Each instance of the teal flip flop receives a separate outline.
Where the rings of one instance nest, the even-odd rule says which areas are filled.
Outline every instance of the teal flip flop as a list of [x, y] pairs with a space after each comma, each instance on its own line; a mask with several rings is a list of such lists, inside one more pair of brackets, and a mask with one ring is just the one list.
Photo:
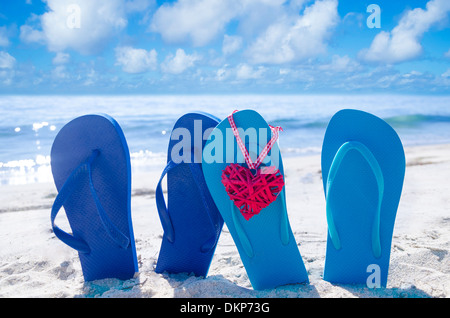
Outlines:
[[[284, 173], [281, 155], [277, 143], [272, 143], [273, 137], [278, 134], [277, 130], [267, 124], [260, 114], [251, 110], [244, 110], [235, 113], [224, 120], [213, 130], [204, 148], [202, 166], [205, 179], [210, 192], [233, 238], [253, 288], [258, 290], [277, 287], [282, 285], [308, 282], [308, 276], [289, 223], [287, 212], [284, 185]], [[265, 146], [270, 143], [272, 147], [265, 158], [263, 154], [269, 147]], [[235, 126], [239, 139], [235, 134], [231, 125]], [[267, 187], [258, 185], [268, 183]], [[241, 140], [243, 146], [238, 146]], [[240, 178], [246, 178], [244, 183]], [[258, 200], [257, 195], [262, 195]]]
[[366, 284], [370, 287], [386, 286], [389, 266], [391, 243], [397, 210], [401, 195], [405, 171], [405, 156], [401, 141], [394, 129], [381, 119], [366, 112], [355, 110], [341, 110], [332, 117], [327, 128], [324, 139], [321, 159], [323, 183], [326, 199], [326, 211], [328, 230], [326, 257], [324, 271], [324, 280], [334, 283], [355, 284]]

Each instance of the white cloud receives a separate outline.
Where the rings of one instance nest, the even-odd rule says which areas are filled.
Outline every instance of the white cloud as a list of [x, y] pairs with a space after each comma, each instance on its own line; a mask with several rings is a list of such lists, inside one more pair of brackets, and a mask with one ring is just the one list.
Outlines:
[[286, 14], [286, 12], [291, 12], [297, 14], [299, 10], [295, 5], [295, 1], [291, 0], [289, 6], [286, 5], [287, 1], [285, 0], [241, 0], [243, 1], [236, 0], [241, 4], [236, 13], [236, 17], [239, 21], [237, 28], [239, 34], [247, 38], [253, 38], [266, 30], [269, 25], [273, 23]]
[[29, 25], [25, 25], [21, 26], [21, 39], [25, 42], [34, 42], [45, 43], [50, 51], [58, 52], [68, 49], [72, 49], [84, 54], [90, 54], [100, 51], [106, 44], [111, 39], [120, 31], [124, 29], [127, 24], [126, 13], [126, 2], [123, 0], [99, 0], [95, 1], [87, 0], [46, 0], [49, 11], [38, 17], [41, 25], [41, 30]]
[[53, 58], [52, 62], [54, 65], [58, 65], [65, 64], [69, 61], [70, 57], [70, 54], [61, 52], [58, 52], [54, 58]]
[[362, 59], [372, 62], [384, 62], [389, 64], [402, 62], [416, 58], [421, 55], [423, 50], [420, 41], [423, 35], [432, 27], [445, 20], [450, 10], [450, 1], [446, 0], [431, 0], [426, 5], [426, 10], [419, 8], [407, 11], [405, 15], [400, 20], [397, 26], [390, 32], [383, 31], [377, 34], [374, 39], [369, 48], [361, 51], [359, 55]]
[[420, 76], [424, 74], [421, 72], [417, 72], [419, 71], [412, 70], [411, 72], [404, 74], [403, 73], [403, 77], [407, 78]]
[[180, 74], [189, 68], [194, 66], [196, 61], [200, 60], [200, 58], [197, 54], [187, 55], [183, 49], [177, 49], [175, 56], [173, 54], [169, 54], [164, 61], [161, 66], [163, 72], [167, 73], [176, 74]]
[[233, 36], [225, 35], [224, 37], [222, 49], [223, 54], [227, 55], [232, 54], [239, 50], [242, 47], [243, 41], [242, 37], [238, 36]]
[[236, 14], [236, 8], [239, 2], [227, 0], [179, 0], [172, 4], [165, 4], [158, 8], [153, 17], [152, 23], [150, 27], [152, 31], [160, 33], [163, 39], [168, 42], [175, 43], [190, 41], [195, 46], [202, 46], [208, 43], [224, 30], [226, 25]]
[[156, 1], [154, 0], [130, 0], [125, 3], [125, 6], [126, 12], [131, 13], [142, 12], [155, 5]]
[[342, 56], [342, 57], [338, 55], [333, 55], [330, 63], [319, 66], [320, 71], [321, 70], [337, 72], [353, 72], [357, 71], [361, 69], [361, 65], [356, 61], [352, 60], [348, 55]]
[[227, 24], [233, 20], [238, 21], [238, 28], [240, 32], [248, 36], [259, 33], [261, 29], [264, 29], [286, 9], [286, 3], [290, 2], [289, 9], [296, 10], [305, 0], [293, 0], [289, 1], [283, 0], [178, 0], [174, 2], [161, 5], [153, 16], [153, 20], [150, 26], [150, 30], [161, 34], [163, 40], [172, 43], [190, 43], [196, 46], [203, 46], [218, 38], [225, 31]]
[[0, 69], [12, 69], [14, 66], [16, 62], [16, 59], [8, 53], [4, 51], [0, 51]]
[[236, 70], [236, 77], [239, 79], [245, 79], [243, 80], [250, 79], [256, 79], [261, 78], [263, 74], [266, 70], [264, 67], [260, 66], [256, 69], [255, 69], [247, 64], [243, 63], [238, 66]]
[[279, 71], [279, 75], [288, 75], [291, 71], [290, 69], [286, 68], [280, 68]]
[[444, 56], [448, 58], [450, 58], [450, 48], [448, 51], [444, 53]]
[[225, 65], [221, 68], [217, 70], [216, 75], [216, 80], [221, 81], [225, 80], [228, 77], [229, 73], [227, 69], [228, 67], [227, 63], [226, 65]]
[[22, 42], [27, 43], [37, 43], [44, 44], [45, 42], [45, 36], [43, 32], [39, 30], [35, 29], [31, 26], [27, 25], [24, 25], [20, 27], [20, 38]]
[[68, 78], [68, 73], [67, 75], [66, 69], [64, 65], [58, 65], [52, 70], [51, 74], [54, 79], [59, 80], [63, 79]]
[[99, 77], [94, 69], [90, 69], [90, 70], [86, 75], [86, 79], [82, 84], [82, 85], [87, 86], [91, 86], [95, 84], [98, 81]]
[[301, 10], [304, 6], [308, 0], [291, 0], [289, 4], [292, 9], [295, 10]]
[[219, 81], [223, 81], [229, 79], [235, 79], [241, 82], [242, 80], [261, 79], [268, 69], [266, 67], [262, 66], [255, 67], [246, 63], [242, 63], [234, 67], [230, 67], [230, 65], [226, 64], [222, 67], [217, 70], [215, 74], [215, 80]]
[[7, 34], [8, 32], [7, 28], [4, 26], [2, 27], [0, 27], [0, 47], [4, 47], [9, 46], [10, 42]]
[[137, 49], [130, 47], [119, 47], [115, 49], [116, 61], [116, 65], [122, 66], [123, 71], [129, 73], [141, 73], [146, 72], [150, 70], [155, 70], [157, 65], [157, 53], [154, 49], [150, 51], [146, 51], [145, 49]]
[[313, 4], [305, 8], [302, 15], [293, 15], [285, 16], [270, 25], [267, 29], [248, 49], [246, 54], [252, 63], [260, 63], [281, 64], [305, 59], [319, 55], [326, 51], [326, 41], [329, 36], [332, 29], [338, 22], [337, 4], [337, 0], [318, 0]]
[[441, 76], [446, 78], [450, 78], [450, 68], [448, 69], [447, 70], [447, 71], [442, 74], [441, 75]]

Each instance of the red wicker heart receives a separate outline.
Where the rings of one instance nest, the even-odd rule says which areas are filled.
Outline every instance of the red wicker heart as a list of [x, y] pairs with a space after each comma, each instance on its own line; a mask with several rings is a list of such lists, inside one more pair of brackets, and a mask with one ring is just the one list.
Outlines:
[[228, 165], [222, 174], [222, 183], [224, 184], [226, 191], [230, 198], [239, 209], [242, 215], [247, 221], [255, 215], [259, 214], [262, 210], [276, 200], [284, 185], [284, 179], [279, 170], [271, 171], [271, 173], [262, 173], [262, 169], [258, 169], [255, 176], [248, 168], [233, 163]]

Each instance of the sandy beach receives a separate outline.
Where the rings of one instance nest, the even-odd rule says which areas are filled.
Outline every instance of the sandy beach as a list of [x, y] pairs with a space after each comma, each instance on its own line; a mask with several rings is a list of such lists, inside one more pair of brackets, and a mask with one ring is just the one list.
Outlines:
[[[51, 231], [50, 209], [57, 191], [52, 183], [38, 183], [23, 185], [0, 186], [0, 297], [181, 297], [278, 297], [282, 298], [301, 297], [450, 297], [450, 213], [450, 145], [433, 145], [405, 148], [407, 167], [403, 192], [398, 211], [391, 250], [390, 270], [387, 288], [369, 289], [365, 286], [334, 285], [322, 280], [326, 243], [325, 202], [320, 170], [320, 156], [290, 157], [284, 158], [288, 213], [293, 231], [309, 275], [310, 284], [282, 286], [275, 289], [259, 291], [253, 290], [229, 232], [224, 226], [207, 278], [199, 278], [183, 274], [174, 275], [154, 273], [161, 241], [162, 231], [155, 204], [154, 190], [160, 175], [160, 170], [133, 172], [132, 214], [139, 265], [139, 272], [134, 279], [123, 281], [112, 279], [84, 283], [77, 253], [58, 240]], [[60, 213], [57, 222], [64, 228], [64, 213]]]

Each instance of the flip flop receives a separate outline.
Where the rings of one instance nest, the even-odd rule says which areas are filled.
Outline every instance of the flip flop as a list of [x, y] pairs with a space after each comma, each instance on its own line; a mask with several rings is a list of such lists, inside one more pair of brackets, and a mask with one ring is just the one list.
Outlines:
[[388, 274], [391, 244], [396, 214], [402, 190], [405, 171], [405, 157], [402, 144], [395, 130], [381, 119], [366, 112], [355, 110], [341, 110], [332, 117], [325, 133], [322, 151], [322, 176], [326, 199], [326, 209], [328, 228], [326, 256], [324, 272], [324, 280], [334, 283], [355, 284], [366, 284], [371, 287], [386, 286]]
[[[203, 170], [206, 182], [213, 198], [233, 238], [253, 288], [258, 290], [277, 287], [283, 285], [308, 282], [308, 276], [289, 223], [286, 207], [282, 158], [277, 143], [279, 128], [270, 127], [259, 113], [251, 110], [243, 110], [232, 114], [215, 128], [205, 146], [203, 153]], [[248, 138], [243, 138], [246, 133]]]
[[[218, 124], [219, 120], [211, 115], [201, 112], [184, 114], [174, 125], [169, 144], [167, 165], [162, 174], [156, 189], [156, 202], [159, 215], [164, 232], [160, 251], [155, 270], [158, 273], [186, 273], [205, 277], [208, 272], [212, 259], [223, 225], [223, 220], [215, 205], [207, 187], [203, 176], [201, 160], [202, 149], [211, 130]], [[167, 192], [168, 206], [166, 207], [162, 189], [162, 181], [167, 173]]]
[[[54, 234], [63, 242], [78, 251], [85, 281], [89, 281], [107, 278], [117, 278], [123, 280], [132, 278], [138, 269], [132, 224], [130, 204], [131, 200], [131, 174], [129, 150], [123, 133], [117, 122], [107, 115], [86, 115], [73, 120], [63, 127], [55, 138], [51, 151], [51, 167], [55, 184], [58, 192], [51, 211], [51, 222]], [[73, 234], [65, 232], [55, 224], [55, 218], [63, 206]]]

